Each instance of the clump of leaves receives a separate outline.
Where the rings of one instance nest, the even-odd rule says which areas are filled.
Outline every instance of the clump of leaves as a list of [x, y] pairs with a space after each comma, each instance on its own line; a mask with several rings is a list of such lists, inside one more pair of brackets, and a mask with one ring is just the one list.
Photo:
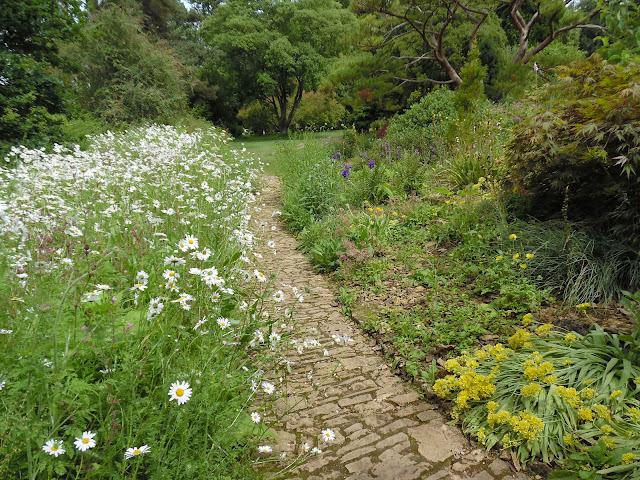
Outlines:
[[589, 59], [556, 69], [561, 80], [537, 92], [531, 100], [536, 104], [530, 117], [515, 128], [508, 154], [512, 181], [516, 189], [532, 197], [532, 205], [536, 205], [536, 214], [548, 218], [561, 215], [563, 202], [569, 201], [564, 219], [584, 222], [599, 231], [610, 232], [621, 241], [640, 238], [640, 185], [638, 174], [640, 160], [640, 65], [631, 63], [626, 66], [612, 65], [595, 54]]

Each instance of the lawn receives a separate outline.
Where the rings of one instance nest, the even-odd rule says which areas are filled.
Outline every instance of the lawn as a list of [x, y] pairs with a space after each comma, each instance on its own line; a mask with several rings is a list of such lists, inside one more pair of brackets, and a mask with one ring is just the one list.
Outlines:
[[261, 135], [243, 136], [235, 139], [232, 145], [238, 145], [245, 148], [252, 154], [266, 163], [265, 168], [266, 173], [274, 175], [278, 174], [277, 153], [286, 146], [296, 145], [303, 143], [305, 138], [312, 138], [315, 140], [325, 140], [327, 143], [332, 141], [339, 142], [342, 137], [342, 131], [327, 131], [323, 132], [313, 132], [301, 134], [291, 134], [287, 138], [277, 134], [271, 135]]

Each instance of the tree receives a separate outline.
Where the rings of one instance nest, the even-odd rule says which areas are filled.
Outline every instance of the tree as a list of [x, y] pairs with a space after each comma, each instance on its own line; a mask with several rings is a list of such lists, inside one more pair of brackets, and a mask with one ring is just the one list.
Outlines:
[[57, 72], [63, 65], [58, 50], [58, 42], [76, 37], [85, 18], [78, 0], [7, 0], [0, 9], [0, 153], [11, 144], [17, 142], [34, 144], [54, 140], [60, 141], [60, 127], [67, 109], [63, 84]]
[[423, 50], [416, 55], [404, 55], [393, 57], [402, 60], [406, 60], [405, 67], [409, 67], [418, 63], [432, 61], [437, 62], [446, 73], [448, 80], [426, 79], [431, 82], [441, 84], [451, 84], [458, 86], [462, 84], [462, 80], [456, 69], [450, 61], [447, 51], [447, 43], [451, 41], [448, 33], [457, 24], [461, 22], [469, 22], [472, 26], [468, 34], [469, 51], [475, 42], [478, 31], [489, 15], [489, 11], [483, 7], [483, 3], [477, 1], [447, 0], [414, 0], [402, 1], [372, 0], [358, 0], [358, 8], [365, 12], [377, 12], [398, 20], [395, 24], [387, 33], [385, 43], [392, 43], [408, 35], [418, 35], [423, 46]]
[[[269, 105], [277, 119], [278, 131], [286, 136], [304, 91], [314, 89], [326, 68], [330, 58], [337, 57], [343, 48], [346, 34], [355, 27], [355, 17], [340, 4], [332, 0], [302, 0], [295, 2], [284, 2], [232, 0], [216, 7], [214, 14], [205, 20], [202, 26], [203, 38], [211, 47], [217, 61], [204, 67], [211, 73], [210, 82], [226, 87], [239, 105], [257, 99]], [[219, 90], [219, 97], [225, 96]]]
[[76, 45], [75, 58], [82, 66], [77, 82], [78, 90], [89, 110], [107, 122], [117, 125], [140, 122], [145, 120], [168, 122], [186, 113], [187, 107], [187, 87], [183, 77], [183, 67], [172, 50], [164, 42], [154, 39], [143, 33], [143, 18], [127, 8], [111, 2], [93, 14], [81, 44]]
[[[602, 11], [601, 4], [587, 11], [572, 9], [573, 0], [549, 0], [536, 2], [534, 11], [528, 20], [524, 19], [523, 9], [528, 3], [530, 8], [533, 2], [525, 0], [499, 0], [507, 10], [510, 18], [519, 33], [519, 47], [513, 59], [514, 63], [528, 64], [533, 57], [553, 42], [554, 40], [572, 30], [580, 28], [592, 28], [601, 29], [601, 26], [593, 23], [587, 23]], [[547, 21], [547, 33], [535, 46], [531, 47], [530, 40], [532, 30], [543, 21]]]
[[[601, 14], [601, 20], [606, 21], [606, 35], [596, 38], [603, 43], [603, 47], [600, 52], [611, 62], [623, 64], [627, 64], [640, 56], [640, 7], [630, 0], [611, 0]], [[598, 1], [603, 4], [602, 0]]]

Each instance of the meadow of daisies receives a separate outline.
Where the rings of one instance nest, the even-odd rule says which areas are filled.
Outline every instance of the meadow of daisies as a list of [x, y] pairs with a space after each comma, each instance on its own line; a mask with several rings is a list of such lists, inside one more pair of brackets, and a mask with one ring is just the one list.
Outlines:
[[[277, 346], [291, 333], [291, 312], [280, 307], [285, 297], [300, 294], [275, 289], [253, 263], [255, 238], [249, 229], [260, 165], [228, 145], [229, 137], [221, 130], [187, 132], [171, 127], [152, 126], [121, 133], [95, 136], [86, 150], [55, 147], [50, 154], [43, 150], [13, 149], [0, 172], [0, 374], [0, 478], [252, 478], [256, 457], [273, 451], [263, 417], [277, 387], [267, 378], [277, 378], [282, 361]], [[311, 453], [312, 446], [304, 445], [301, 454]]]

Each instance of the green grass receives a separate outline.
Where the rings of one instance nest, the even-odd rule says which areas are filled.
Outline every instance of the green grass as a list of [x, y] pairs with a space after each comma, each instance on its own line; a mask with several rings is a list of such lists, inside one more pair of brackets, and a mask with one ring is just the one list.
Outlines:
[[316, 140], [322, 140], [339, 142], [342, 137], [342, 131], [326, 131], [301, 134], [291, 134], [287, 138], [277, 134], [273, 135], [261, 135], [243, 136], [238, 138], [233, 141], [232, 146], [243, 147], [247, 149], [251, 154], [265, 162], [265, 173], [272, 175], [279, 175], [280, 173], [278, 162], [278, 153], [282, 150], [287, 147], [304, 143], [305, 138]]

